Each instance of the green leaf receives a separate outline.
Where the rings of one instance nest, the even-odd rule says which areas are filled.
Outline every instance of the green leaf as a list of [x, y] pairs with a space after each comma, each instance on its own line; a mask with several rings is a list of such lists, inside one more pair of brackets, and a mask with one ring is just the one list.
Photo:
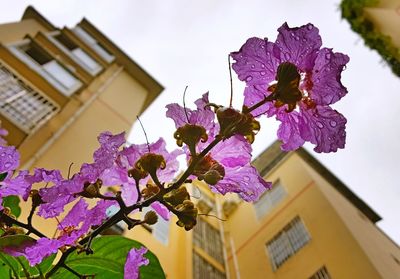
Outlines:
[[21, 246], [30, 244], [35, 242], [36, 240], [33, 238], [27, 235], [22, 234], [18, 234], [16, 235], [12, 235], [4, 236], [0, 237], [0, 248], [7, 247], [19, 247]]
[[4, 173], [0, 173], [0, 181], [2, 181], [6, 178], [8, 173], [6, 172]]
[[13, 215], [17, 218], [20, 216], [21, 212], [21, 208], [19, 207], [20, 199], [18, 196], [8, 196], [4, 198], [3, 199], [3, 205], [4, 207], [8, 207], [10, 208]]
[[[143, 246], [141, 243], [121, 236], [103, 236], [94, 239], [91, 247], [94, 252], [92, 255], [86, 255], [83, 253], [78, 254], [75, 252], [69, 256], [65, 262], [69, 267], [81, 274], [96, 275], [96, 279], [106, 279], [110, 278], [117, 279], [123, 279], [124, 266], [128, 252], [133, 248], [139, 248]], [[165, 278], [163, 270], [156, 256], [152, 252], [148, 251], [144, 256], [150, 261], [149, 265], [140, 267], [140, 273], [141, 279], [161, 279]], [[72, 274], [64, 268], [60, 268], [56, 274], [51, 278], [58, 279], [67, 279], [72, 277]]]
[[32, 276], [39, 276], [41, 271], [43, 275], [49, 270], [56, 256], [56, 253], [46, 258], [39, 264], [33, 267], [31, 267], [26, 259], [22, 256], [17, 258], [0, 252], [0, 278], [10, 278], [11, 273], [14, 277], [16, 273], [21, 278], [25, 278], [25, 274], [23, 268]]

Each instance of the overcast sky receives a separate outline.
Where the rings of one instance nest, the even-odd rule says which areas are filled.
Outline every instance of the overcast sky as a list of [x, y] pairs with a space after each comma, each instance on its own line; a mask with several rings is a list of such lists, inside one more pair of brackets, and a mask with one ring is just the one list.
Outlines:
[[[142, 118], [151, 142], [162, 136], [172, 138], [173, 124], [164, 117], [164, 106], [171, 102], [180, 102], [185, 85], [189, 85], [187, 103], [199, 97], [203, 92], [210, 91], [210, 100], [225, 105], [229, 104], [229, 77], [227, 65], [227, 53], [238, 50], [248, 37], [257, 36], [275, 40], [277, 34], [276, 29], [286, 20], [290, 26], [299, 26], [310, 22], [319, 27], [324, 46], [349, 55], [351, 60], [342, 76], [342, 81], [350, 93], [333, 107], [348, 117], [346, 149], [330, 154], [316, 154], [308, 144], [306, 148], [377, 212], [384, 219], [377, 224], [396, 241], [400, 244], [400, 191], [398, 175], [399, 171], [400, 140], [400, 79], [394, 76], [375, 51], [368, 49], [358, 35], [351, 31], [348, 23], [341, 19], [338, 0], [328, 1], [309, 0], [251, 1], [220, 0], [184, 1], [140, 0], [112, 1], [89, 0], [79, 1], [5, 1], [1, 0], [0, 22], [18, 21], [27, 5], [31, 4], [57, 27], [67, 26], [72, 27], [84, 17], [88, 19], [135, 60], [166, 88], [164, 92], [144, 114]], [[257, 136], [254, 146], [254, 155], [258, 154], [276, 139], [277, 123], [272, 120], [263, 120], [262, 130]], [[234, 84], [234, 104], [240, 109], [242, 98], [243, 84], [236, 80]], [[144, 138], [136, 126], [130, 140], [136, 143], [142, 143]], [[169, 140], [169, 147], [174, 148], [173, 141]]]

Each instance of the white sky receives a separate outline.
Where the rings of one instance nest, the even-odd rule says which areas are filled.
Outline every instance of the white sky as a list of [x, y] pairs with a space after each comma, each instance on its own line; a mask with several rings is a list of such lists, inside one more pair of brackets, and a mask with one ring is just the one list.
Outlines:
[[[400, 244], [400, 225], [398, 216], [400, 209], [400, 187], [397, 175], [400, 170], [398, 159], [400, 152], [400, 126], [397, 122], [400, 114], [400, 79], [394, 76], [375, 51], [369, 50], [357, 34], [351, 31], [348, 23], [340, 18], [339, 0], [326, 1], [310, 0], [296, 1], [292, 0], [268, 1], [209, 0], [195, 1], [173, 0], [165, 1], [147, 0], [105, 1], [101, 0], [47, 1], [1, 1], [0, 23], [18, 21], [27, 5], [31, 4], [50, 21], [58, 27], [67, 26], [72, 27], [84, 17], [88, 19], [161, 83], [166, 87], [165, 91], [141, 117], [151, 141], [155, 141], [160, 136], [172, 139], [173, 123], [164, 117], [165, 105], [172, 102], [180, 102], [184, 87], [188, 84], [187, 104], [205, 92], [210, 90], [210, 100], [228, 106], [229, 98], [229, 76], [227, 68], [227, 54], [236, 50], [251, 36], [266, 37], [274, 41], [277, 34], [276, 29], [286, 20], [290, 26], [299, 26], [309, 22], [319, 27], [324, 46], [349, 55], [351, 60], [342, 76], [342, 81], [350, 93], [333, 107], [348, 117], [346, 148], [333, 154], [316, 154], [308, 144], [306, 148], [377, 212], [384, 220], [377, 224], [391, 237]], [[274, 120], [262, 121], [262, 130], [257, 136], [254, 146], [254, 155], [258, 154], [275, 140], [277, 124]], [[234, 105], [241, 107], [243, 85], [234, 75]], [[130, 141], [141, 143], [145, 140], [141, 131], [136, 126]], [[175, 148], [173, 140], [169, 140], [169, 148]]]

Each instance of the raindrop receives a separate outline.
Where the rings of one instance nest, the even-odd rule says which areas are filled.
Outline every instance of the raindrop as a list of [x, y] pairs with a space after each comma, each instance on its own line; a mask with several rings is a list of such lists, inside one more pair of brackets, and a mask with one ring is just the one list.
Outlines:
[[6, 153], [4, 152], [2, 153], [1, 154], [2, 157], [6, 156]]
[[320, 78], [317, 78], [315, 82], [318, 83], [320, 82]]
[[325, 56], [325, 57], [328, 61], [331, 57], [331, 54], [329, 53], [328, 52]]
[[254, 69], [255, 67], [254, 63], [253, 65], [252, 63], [251, 68]]
[[265, 68], [265, 65], [263, 64], [261, 64], [261, 68]]
[[332, 120], [331, 119], [330, 124], [332, 127], [336, 127], [337, 123], [336, 121]]
[[6, 169], [10, 167], [11, 167], [12, 164], [10, 162], [6, 162], [4, 165], [4, 166]]
[[290, 33], [293, 38], [295, 36], [294, 32], [292, 32]]
[[248, 181], [250, 181], [250, 178], [248, 176], [244, 176], [243, 179], [243, 180]]
[[306, 38], [303, 38], [302, 41], [305, 42], [307, 41]]
[[247, 82], [248, 80], [248, 82], [252, 80], [253, 79], [252, 76], [248, 76], [246, 79]]
[[296, 35], [295, 40], [299, 41], [301, 39], [299, 38], [301, 37], [297, 36]]
[[260, 74], [261, 75], [263, 76], [267, 73], [265, 71], [261, 71]]
[[285, 55], [284, 55], [286, 59], [290, 59], [291, 57], [290, 53], [285, 53]]
[[317, 121], [316, 124], [318, 127], [322, 129], [323, 127], [324, 129], [324, 126], [322, 122]]

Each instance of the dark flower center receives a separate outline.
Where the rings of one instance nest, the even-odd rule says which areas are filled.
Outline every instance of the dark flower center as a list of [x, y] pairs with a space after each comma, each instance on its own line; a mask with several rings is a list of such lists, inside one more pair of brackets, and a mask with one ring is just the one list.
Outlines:
[[285, 111], [290, 112], [295, 109], [297, 102], [301, 101], [303, 97], [303, 93], [299, 89], [301, 77], [296, 66], [289, 62], [284, 62], [279, 65], [277, 71], [276, 77], [277, 83], [272, 85], [268, 87], [268, 91], [272, 92], [268, 99], [275, 100], [275, 106], [280, 107], [286, 104], [288, 105], [288, 109]]

